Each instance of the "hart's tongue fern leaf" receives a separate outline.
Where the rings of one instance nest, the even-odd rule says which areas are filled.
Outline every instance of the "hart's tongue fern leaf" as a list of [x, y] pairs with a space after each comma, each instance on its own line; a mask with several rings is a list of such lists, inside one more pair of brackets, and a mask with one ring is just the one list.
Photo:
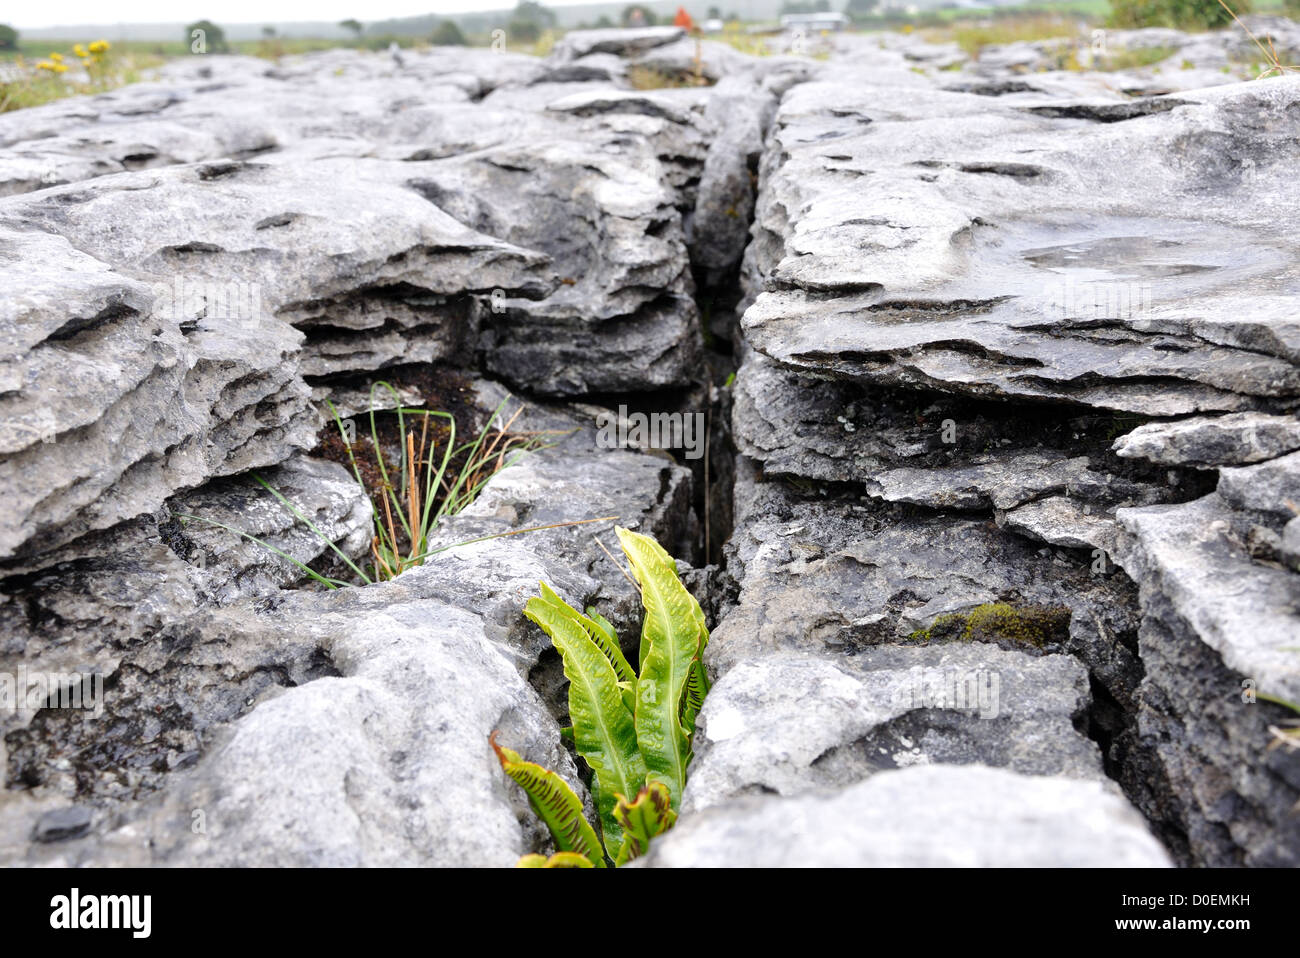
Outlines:
[[647, 780], [663, 782], [674, 804], [679, 804], [684, 787], [691, 740], [682, 720], [684, 693], [694, 663], [698, 661], [707, 638], [702, 610], [678, 578], [674, 561], [653, 539], [620, 528], [616, 531], [641, 590], [645, 614], [642, 630], [642, 667], [637, 681], [635, 724], [637, 739], [647, 766]]
[[655, 782], [648, 785], [639, 792], [635, 801], [629, 803], [622, 795], [618, 796], [615, 815], [623, 829], [624, 839], [615, 858], [615, 864], [620, 865], [643, 854], [647, 849], [652, 838], [671, 827], [677, 816], [671, 805], [668, 790], [662, 783]]
[[554, 773], [534, 763], [526, 762], [515, 752], [495, 743], [495, 732], [490, 741], [505, 773], [524, 789], [534, 810], [547, 826], [561, 852], [573, 852], [588, 858], [595, 867], [606, 867], [597, 836], [584, 816], [582, 803], [568, 785]]
[[522, 786], [552, 834], [560, 852], [549, 859], [539, 855], [525, 856], [519, 864], [526, 867], [581, 867], [575, 856], [585, 856], [589, 865], [605, 867], [607, 858], [618, 866], [643, 854], [653, 838], [673, 825], [684, 787], [696, 717], [709, 687], [701, 658], [708, 639], [703, 612], [678, 577], [674, 560], [652, 538], [618, 528], [619, 541], [629, 561], [645, 607], [638, 675], [624, 656], [613, 625], [589, 608], [584, 616], [543, 583], [540, 596], [528, 600], [524, 614], [545, 631], [560, 654], [569, 683], [569, 708], [573, 726], [565, 731], [593, 772], [592, 790], [603, 840], [603, 852], [575, 794], [560, 777], [492, 743], [507, 774]]
[[645, 781], [646, 766], [639, 750], [632, 716], [625, 707], [616, 670], [605, 652], [593, 642], [579, 621], [578, 613], [543, 585], [543, 598], [531, 598], [525, 608], [525, 615], [545, 630], [562, 657], [565, 675], [569, 680], [569, 707], [576, 747], [593, 771], [593, 791], [606, 848], [611, 858], [616, 855], [622, 840], [622, 830], [613, 814], [617, 794], [636, 794]]

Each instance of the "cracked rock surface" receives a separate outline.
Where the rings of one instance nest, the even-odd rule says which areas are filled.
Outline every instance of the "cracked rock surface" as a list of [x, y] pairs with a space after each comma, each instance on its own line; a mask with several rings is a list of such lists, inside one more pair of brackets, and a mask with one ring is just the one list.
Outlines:
[[[979, 59], [911, 34], [830, 35], [805, 52], [754, 56], [668, 28], [570, 32], [546, 58], [457, 47], [389, 54], [336, 50], [272, 61], [222, 55], [175, 60], [146, 82], [0, 115], [0, 670], [60, 675], [46, 694], [0, 714], [0, 862], [27, 865], [508, 865], [550, 841], [493, 756], [488, 736], [559, 772], [587, 802], [587, 770], [559, 735], [570, 719], [559, 657], [520, 609], [540, 581], [611, 618], [631, 651], [641, 623], [638, 596], [608, 555], [614, 522], [654, 535], [675, 557], [710, 619], [709, 678], [680, 821], [641, 865], [1300, 866], [1300, 750], [1268, 746], [1300, 697], [1300, 202], [1295, 192], [1300, 78], [1239, 83], [1233, 35], [1113, 30], [1118, 47], [1167, 51], [1187, 68], [1068, 69], [1053, 41], [988, 48]], [[329, 402], [365, 443], [371, 387], [384, 380], [380, 411], [437, 401], [473, 430], [521, 411], [512, 428], [549, 441], [491, 476], [471, 506], [438, 525], [427, 562], [390, 582], [325, 590], [303, 570], [338, 579], [369, 559], [376, 506], [340, 458]], [[679, 450], [607, 448], [594, 424], [616, 407], [708, 414], [710, 446], [702, 461]], [[100, 710], [61, 709], [53, 695], [100, 676]], [[1281, 49], [1300, 49], [1296, 25], [1277, 17], [1266, 25]]]

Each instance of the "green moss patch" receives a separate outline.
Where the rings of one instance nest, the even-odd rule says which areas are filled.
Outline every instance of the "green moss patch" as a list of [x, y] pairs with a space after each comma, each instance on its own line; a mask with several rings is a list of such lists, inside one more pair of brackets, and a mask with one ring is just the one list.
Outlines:
[[1067, 636], [1071, 612], [1065, 606], [1014, 606], [1007, 603], [999, 602], [980, 605], [968, 612], [939, 616], [927, 629], [914, 631], [909, 638], [920, 642], [961, 640], [965, 641], [1010, 642], [1025, 644], [1040, 648], [1051, 642], [1063, 640]]

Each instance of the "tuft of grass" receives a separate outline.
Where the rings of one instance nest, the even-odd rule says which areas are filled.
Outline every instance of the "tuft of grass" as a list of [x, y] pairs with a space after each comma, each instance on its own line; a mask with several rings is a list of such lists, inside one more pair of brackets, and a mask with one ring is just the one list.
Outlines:
[[688, 88], [710, 85], [710, 81], [700, 73], [669, 72], [641, 64], [632, 64], [627, 71], [627, 79], [632, 88], [638, 90], [647, 90], [677, 88]]
[[[406, 407], [391, 382], [373, 383], [370, 394], [370, 450], [364, 463], [355, 453], [348, 429], [332, 403], [327, 403], [358, 485], [371, 501], [374, 525], [369, 566], [365, 570], [342, 551], [312, 520], [262, 477], [254, 473], [253, 478], [342, 561], [362, 585], [388, 580], [424, 563], [431, 556], [455, 547], [523, 533], [611, 520], [613, 516], [544, 525], [489, 535], [431, 549], [428, 541], [442, 519], [461, 512], [473, 502], [491, 478], [527, 453], [554, 445], [553, 440], [568, 434], [553, 430], [526, 432], [512, 429], [524, 407], [522, 403], [508, 418], [502, 415], [509, 400], [503, 400], [472, 440], [457, 443], [456, 418], [449, 412]], [[265, 541], [236, 528], [201, 516], [179, 515], [182, 521], [200, 521], [246, 538], [297, 566], [307, 577], [329, 590], [355, 583], [325, 576]], [[396, 440], [379, 426], [375, 391], [386, 390], [397, 403], [384, 413], [396, 416]]]
[[712, 85], [713, 81], [705, 75], [701, 40], [696, 36], [694, 54], [690, 71], [665, 71], [642, 64], [634, 64], [628, 68], [627, 77], [630, 85], [637, 90], [702, 87]]
[[[1228, 26], [1237, 16], [1232, 10], [1217, 0], [1112, 0], [1112, 10], [1109, 25], [1120, 28], [1169, 27], [1184, 30], [1210, 30]], [[1250, 12], [1251, 0], [1232, 0], [1242, 13]]]
[[[1168, 59], [1177, 52], [1176, 48], [1156, 46], [1144, 48], [1122, 49], [1109, 51], [1094, 64], [1093, 69], [1104, 71], [1118, 71], [1150, 66]], [[1190, 69], [1194, 66], [1185, 59], [1182, 63], [1182, 69]]]
[[[378, 482], [366, 483], [343, 422], [332, 402], [328, 405], [359, 486], [370, 496], [374, 510], [375, 534], [372, 539], [372, 578], [383, 582], [423, 563], [429, 554], [428, 537], [444, 517], [458, 513], [472, 503], [489, 479], [528, 452], [548, 446], [547, 439], [560, 433], [528, 433], [511, 431], [524, 406], [494, 427], [508, 401], [503, 399], [476, 437], [462, 445], [457, 443], [455, 416], [447, 412], [405, 407], [394, 385], [381, 381], [372, 385], [369, 417], [371, 450], [379, 474]], [[380, 436], [375, 406], [376, 390], [386, 390], [395, 402], [398, 440], [395, 461], [391, 462]], [[418, 443], [415, 429], [408, 429], [408, 418], [421, 420]]]
[[632, 64], [627, 71], [627, 79], [632, 88], [636, 90], [647, 90], [684, 87], [690, 85], [679, 76], [647, 66], [639, 64]]

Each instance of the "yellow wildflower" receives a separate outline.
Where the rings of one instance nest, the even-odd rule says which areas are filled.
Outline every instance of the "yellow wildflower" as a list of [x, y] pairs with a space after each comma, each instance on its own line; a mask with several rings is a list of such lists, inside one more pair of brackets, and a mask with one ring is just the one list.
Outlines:
[[55, 71], [59, 73], [65, 73], [68, 69], [68, 65], [60, 63], [56, 63], [53, 67]]
[[49, 59], [58, 62], [63, 60], [62, 54], [55, 52], [51, 52], [49, 55]]
[[36, 65], [37, 70], [53, 70], [54, 64], [48, 60], [41, 60]]
[[89, 55], [84, 47], [80, 44], [76, 44], [73, 49], [73, 53], [80, 58], [84, 58]]
[[89, 50], [93, 53], [101, 53], [110, 49], [110, 44], [106, 41], [100, 39], [89, 44]]

